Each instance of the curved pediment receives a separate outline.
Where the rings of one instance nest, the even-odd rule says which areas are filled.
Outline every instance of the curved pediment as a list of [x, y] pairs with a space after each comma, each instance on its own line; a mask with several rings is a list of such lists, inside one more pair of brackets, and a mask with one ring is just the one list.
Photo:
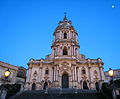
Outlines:
[[64, 62], [60, 64], [64, 66], [66, 65], [70, 65], [69, 64], [68, 62]]

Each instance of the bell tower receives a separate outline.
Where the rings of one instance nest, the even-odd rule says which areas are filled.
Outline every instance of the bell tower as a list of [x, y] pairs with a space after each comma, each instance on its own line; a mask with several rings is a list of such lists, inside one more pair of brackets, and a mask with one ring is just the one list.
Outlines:
[[52, 53], [47, 55], [44, 60], [43, 58], [38, 60], [34, 59], [30, 59], [30, 60], [28, 63], [28, 76], [26, 82], [26, 90], [36, 90], [50, 88], [71, 88], [90, 89], [97, 89], [98, 91], [98, 86], [100, 86], [104, 80], [105, 79], [103, 70], [103, 66], [104, 64], [100, 58], [96, 59], [85, 58], [85, 55], [82, 55], [79, 50], [80, 50], [80, 46], [77, 39], [78, 34], [72, 25], [72, 22], [67, 19], [66, 15], [65, 15], [62, 21], [59, 22], [53, 34], [54, 37], [53, 42], [51, 47], [52, 51]]
[[77, 38], [78, 34], [72, 25], [72, 22], [67, 20], [66, 13], [64, 17], [62, 22], [61, 20], [58, 24], [57, 28], [56, 28], [54, 33], [53, 36], [54, 34], [54, 39], [51, 47], [52, 49], [52, 54], [54, 58], [66, 57], [70, 58], [69, 57], [75, 58], [79, 58], [79, 50], [80, 46], [79, 46]]

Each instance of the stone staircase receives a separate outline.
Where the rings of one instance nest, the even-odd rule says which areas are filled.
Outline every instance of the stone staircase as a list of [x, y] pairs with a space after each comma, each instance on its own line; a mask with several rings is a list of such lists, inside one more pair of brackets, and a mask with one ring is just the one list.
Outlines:
[[64, 89], [56, 88], [57, 89], [53, 88], [52, 89], [35, 91], [26, 91], [20, 92], [14, 96], [9, 99], [107, 99], [103, 94], [98, 92], [95, 90], [83, 90], [71, 88], [67, 89], [68, 88]]

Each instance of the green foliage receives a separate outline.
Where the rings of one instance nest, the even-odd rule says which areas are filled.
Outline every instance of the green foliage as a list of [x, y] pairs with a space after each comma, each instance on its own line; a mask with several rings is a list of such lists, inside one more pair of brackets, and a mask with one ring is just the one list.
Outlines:
[[3, 88], [7, 89], [7, 92], [6, 99], [10, 99], [8, 98], [14, 95], [18, 92], [20, 91], [21, 84], [7, 84], [3, 85], [3, 83], [0, 87], [1, 88], [5, 87]]
[[116, 88], [120, 88], [120, 79], [116, 80], [114, 82]]
[[105, 93], [107, 96], [112, 97], [112, 89], [111, 85], [107, 83], [103, 83], [102, 85], [102, 89], [103, 93]]
[[[112, 93], [113, 85], [113, 80], [111, 80], [110, 83], [103, 83], [102, 86], [102, 91], [108, 96], [112, 97]], [[115, 79], [114, 84], [116, 88], [120, 88], [120, 79], [117, 80], [116, 81]]]

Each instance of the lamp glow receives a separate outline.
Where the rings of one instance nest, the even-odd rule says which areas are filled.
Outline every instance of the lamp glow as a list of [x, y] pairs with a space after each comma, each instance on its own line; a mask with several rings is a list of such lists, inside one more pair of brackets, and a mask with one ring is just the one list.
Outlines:
[[112, 76], [113, 76], [113, 71], [110, 67], [109, 71], [109, 75]]
[[7, 77], [9, 76], [11, 72], [8, 70], [10, 69], [6, 70], [4, 73], [4, 76]]

